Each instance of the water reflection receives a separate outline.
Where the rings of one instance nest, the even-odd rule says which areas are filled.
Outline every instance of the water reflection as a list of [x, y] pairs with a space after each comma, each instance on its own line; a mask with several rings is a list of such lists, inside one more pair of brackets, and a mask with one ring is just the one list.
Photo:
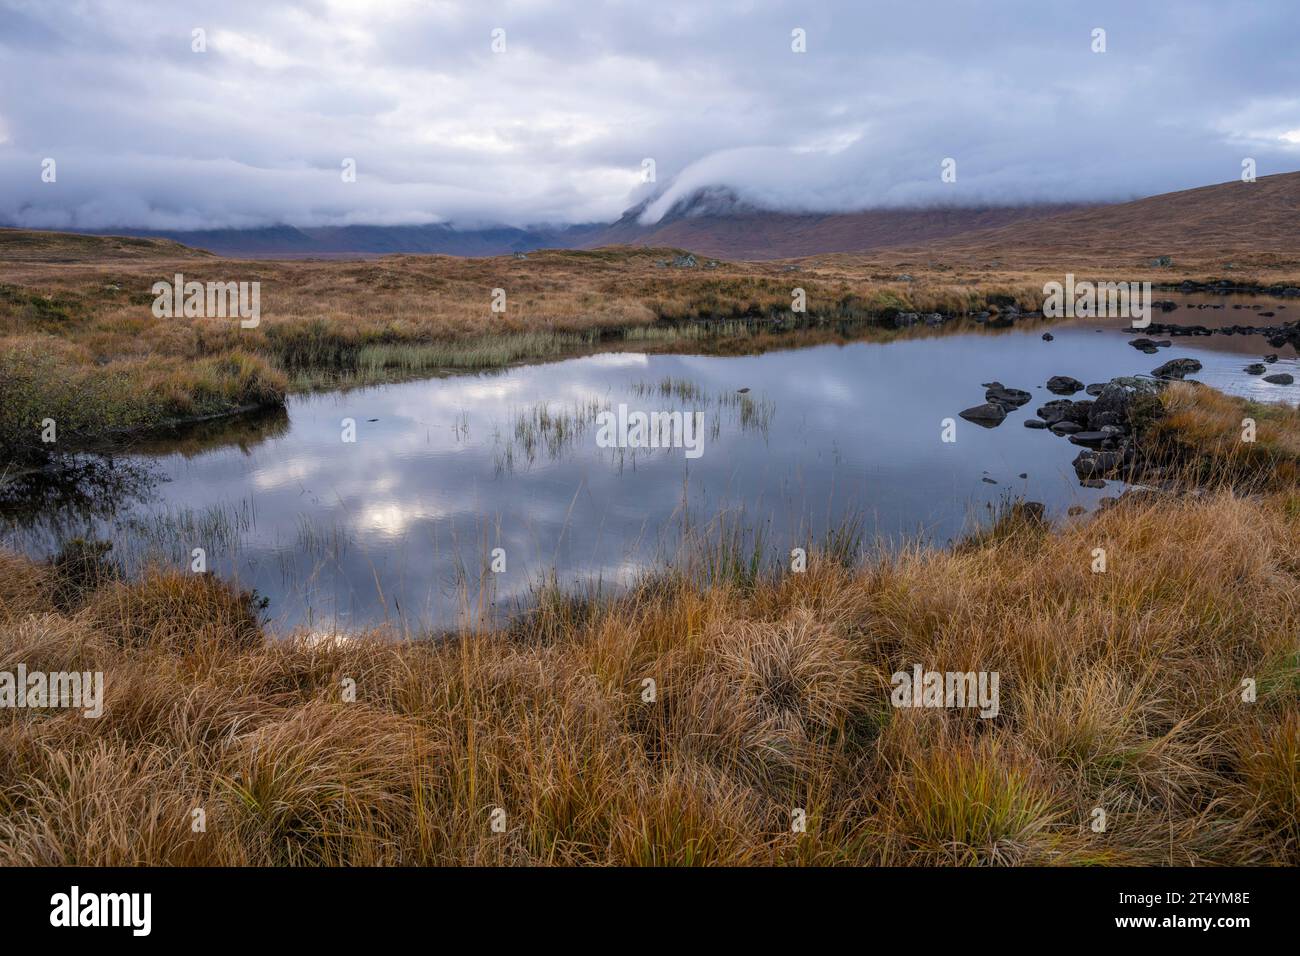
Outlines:
[[[205, 427], [176, 440], [141, 443], [125, 462], [151, 476], [143, 487], [105, 493], [114, 508], [85, 508], [55, 498], [10, 519], [10, 541], [35, 554], [50, 554], [69, 531], [113, 539], [115, 556], [131, 565], [157, 559], [187, 567], [192, 548], [205, 548], [209, 567], [268, 597], [275, 626], [349, 629], [387, 620], [413, 630], [450, 628], [483, 608], [513, 609], [552, 570], [563, 585], [619, 586], [677, 553], [686, 530], [718, 521], [760, 536], [769, 554], [782, 554], [856, 521], [869, 544], [918, 538], [946, 544], [1009, 494], [1040, 501], [1059, 520], [1073, 504], [1090, 508], [1111, 491], [1080, 488], [1070, 464], [1079, 448], [1022, 422], [1051, 397], [1043, 385], [1056, 374], [1091, 382], [1149, 371], [1171, 357], [1195, 357], [1205, 366], [1195, 379], [1268, 400], [1294, 399], [1298, 389], [1268, 385], [1242, 373], [1244, 337], [1179, 339], [1155, 356], [1135, 351], [1113, 323], [1052, 324], [1053, 341], [1042, 340], [1043, 325], [968, 334], [931, 334], [732, 356], [610, 353], [485, 375], [462, 376], [293, 398], [286, 414]], [[598, 448], [593, 415], [621, 403], [648, 410], [701, 411], [705, 417], [703, 456], [689, 461], [681, 449]], [[981, 383], [994, 380], [1032, 392], [1033, 400], [991, 431], [957, 419], [955, 443], [940, 441], [944, 420], [983, 400]], [[488, 570], [496, 548], [502, 549], [505, 571]], [[1284, 358], [1273, 368], [1295, 372], [1295, 359]], [[355, 442], [346, 441], [346, 419], [355, 423]], [[1207, 325], [1201, 310], [1186, 318]]]

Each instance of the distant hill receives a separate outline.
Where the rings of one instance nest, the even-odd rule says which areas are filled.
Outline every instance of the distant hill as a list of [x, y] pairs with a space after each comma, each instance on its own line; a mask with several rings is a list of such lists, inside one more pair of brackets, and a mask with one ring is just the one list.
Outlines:
[[630, 209], [616, 222], [557, 227], [460, 229], [444, 224], [417, 226], [366, 226], [303, 228], [284, 225], [254, 229], [180, 231], [125, 228], [100, 232], [167, 240], [230, 257], [339, 257], [396, 254], [442, 254], [471, 257], [494, 256], [547, 248], [588, 249], [617, 245], [682, 248], [716, 258], [761, 260], [864, 250], [903, 243], [920, 242], [1057, 214], [1074, 206], [1022, 206], [1010, 207], [895, 209], [839, 214], [799, 214], [763, 210], [744, 203], [725, 187], [701, 190], [674, 205], [659, 222], [643, 226], [638, 221], [645, 203]]
[[1066, 261], [1071, 257], [1090, 260], [1106, 259], [1196, 256], [1214, 255], [1219, 258], [1272, 253], [1294, 256], [1300, 251], [1300, 171], [1258, 178], [1254, 183], [1234, 181], [1155, 196], [1124, 203], [1080, 209], [1000, 228], [966, 232], [922, 244], [898, 243], [899, 249], [947, 259], [986, 259], [991, 256], [1025, 265]]
[[160, 258], [184, 258], [205, 256], [203, 252], [189, 248], [173, 240], [130, 236], [106, 236], [46, 231], [0, 228], [0, 261], [20, 262], [25, 261], [49, 263]]
[[479, 229], [458, 229], [442, 223], [420, 226], [380, 226], [358, 225], [339, 227], [300, 228], [286, 225], [243, 230], [236, 229], [181, 231], [130, 229], [112, 230], [130, 235], [167, 239], [220, 255], [235, 257], [340, 257], [396, 254], [441, 254], [471, 257], [500, 255], [546, 247], [574, 248], [600, 226], [529, 230], [510, 227]]
[[759, 260], [789, 258], [829, 253], [864, 251], [880, 247], [921, 242], [1048, 217], [1079, 208], [1076, 204], [989, 207], [944, 207], [872, 210], [837, 214], [784, 213], [758, 209], [739, 200], [729, 189], [702, 190], [673, 206], [659, 222], [643, 227], [637, 221], [646, 203], [629, 210], [618, 222], [592, 236], [582, 245], [586, 248], [615, 244], [679, 247], [717, 258]]
[[719, 259], [758, 260], [884, 251], [985, 262], [994, 257], [1024, 263], [1068, 261], [1071, 256], [1089, 259], [1170, 255], [1293, 252], [1300, 243], [1300, 172], [1264, 177], [1253, 183], [1231, 182], [1121, 203], [1089, 206], [1057, 205], [889, 209], [833, 214], [788, 213], [757, 209], [723, 186], [701, 190], [675, 204], [657, 223], [639, 223], [645, 204], [629, 209], [617, 222], [563, 227], [458, 229], [446, 224], [396, 227], [362, 225], [306, 229], [284, 226], [247, 230], [169, 231], [123, 230], [138, 239], [82, 235], [82, 241], [102, 244], [77, 248], [68, 234], [0, 230], [0, 255], [15, 259], [67, 256], [46, 261], [191, 253], [178, 244], [233, 257], [348, 257], [402, 253], [489, 257], [546, 248], [587, 249], [618, 245], [679, 248]]

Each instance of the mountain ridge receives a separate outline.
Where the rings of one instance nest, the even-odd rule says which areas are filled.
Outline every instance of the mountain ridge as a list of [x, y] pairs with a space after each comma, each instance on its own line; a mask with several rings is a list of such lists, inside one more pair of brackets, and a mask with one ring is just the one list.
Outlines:
[[[458, 229], [448, 224], [417, 226], [268, 227], [254, 230], [108, 230], [70, 234], [151, 239], [236, 258], [364, 257], [397, 254], [441, 254], [473, 258], [525, 253], [540, 249], [594, 249], [612, 246], [674, 248], [717, 259], [761, 261], [819, 256], [894, 254], [974, 262], [1004, 259], [1030, 266], [1071, 256], [1148, 258], [1197, 252], [1294, 253], [1300, 209], [1300, 171], [1261, 177], [1254, 182], [1230, 181], [1118, 203], [1091, 205], [949, 206], [834, 213], [784, 212], [758, 209], [724, 186], [700, 190], [674, 203], [658, 221], [642, 225], [640, 219], [653, 197], [630, 208], [615, 222], [558, 227]], [[120, 244], [119, 255], [131, 250]]]
[[1054, 215], [1077, 205], [967, 206], [867, 210], [847, 213], [809, 213], [766, 210], [744, 200], [727, 186], [701, 188], [674, 203], [655, 223], [641, 224], [640, 217], [655, 196], [634, 205], [613, 222], [560, 226], [460, 228], [444, 223], [415, 226], [354, 225], [326, 227], [299, 227], [285, 224], [248, 229], [170, 230], [125, 228], [81, 230], [79, 234], [167, 240], [223, 256], [252, 258], [365, 257], [393, 254], [439, 254], [480, 257], [529, 252], [545, 248], [590, 249], [619, 245], [681, 248], [715, 258], [765, 260], [872, 249], [901, 242], [923, 241]]

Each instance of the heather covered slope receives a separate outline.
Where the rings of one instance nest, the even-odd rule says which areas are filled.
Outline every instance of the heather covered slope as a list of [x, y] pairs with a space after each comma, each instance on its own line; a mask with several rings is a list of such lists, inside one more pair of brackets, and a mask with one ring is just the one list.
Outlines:
[[900, 253], [912, 253], [947, 262], [999, 261], [1004, 268], [1032, 268], [1061, 263], [1103, 261], [1134, 264], [1168, 254], [1177, 264], [1230, 263], [1235, 259], [1293, 265], [1300, 261], [1300, 171], [1258, 178], [1254, 183], [1234, 181], [1122, 203], [1074, 210], [1032, 221], [940, 239], [921, 246], [896, 242]]
[[641, 225], [630, 216], [584, 241], [585, 249], [614, 244], [681, 247], [705, 255], [730, 259], [763, 260], [791, 258], [838, 252], [853, 252], [887, 246], [925, 242], [1015, 223], [1020, 223], [1056, 215], [1072, 206], [1029, 205], [992, 207], [953, 207], [880, 209], [838, 214], [797, 214], [738, 207], [728, 211], [674, 212], [655, 224]]
[[156, 259], [185, 259], [206, 257], [208, 253], [187, 247], [169, 239], [90, 235], [51, 231], [0, 228], [0, 263], [18, 263], [33, 262], [46, 263], [125, 262]]

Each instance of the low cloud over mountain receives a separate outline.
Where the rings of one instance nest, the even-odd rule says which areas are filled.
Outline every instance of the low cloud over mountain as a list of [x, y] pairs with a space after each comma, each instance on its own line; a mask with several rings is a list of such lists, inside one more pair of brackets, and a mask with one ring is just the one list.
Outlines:
[[[33, 0], [0, 0], [0, 178], [0, 222], [38, 228], [194, 230], [454, 225], [463, 229], [613, 222], [633, 206], [643, 227], [671, 218], [673, 209], [702, 195], [727, 196], [734, 206], [797, 213], [836, 213], [940, 204], [953, 207], [1120, 200], [1236, 178], [1248, 156], [1262, 175], [1300, 167], [1300, 94], [1293, 65], [1297, 23], [1291, 0], [1228, 6], [1208, 0], [1102, 1], [1067, 9], [1033, 0], [977, 5], [825, 3], [430, 3], [411, 0], [302, 0], [286, 4], [107, 0], [75, 9]], [[941, 181], [941, 162], [955, 159], [956, 181]], [[805, 31], [806, 53], [791, 50], [795, 29]], [[356, 160], [356, 182], [342, 177], [344, 159]], [[56, 162], [55, 182], [41, 179], [45, 159]], [[645, 159], [654, 160], [655, 183], [642, 182]], [[1094, 52], [1097, 29], [1104, 30], [1105, 52]]]

